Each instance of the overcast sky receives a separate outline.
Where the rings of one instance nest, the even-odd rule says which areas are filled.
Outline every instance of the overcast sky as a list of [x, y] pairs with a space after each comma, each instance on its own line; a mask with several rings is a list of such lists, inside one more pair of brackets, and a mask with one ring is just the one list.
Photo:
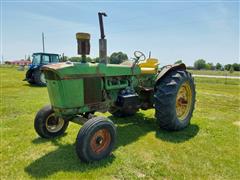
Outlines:
[[24, 58], [25, 54], [29, 54], [42, 51], [41, 37], [41, 33], [44, 32], [46, 37], [46, 51], [54, 53], [64, 53], [68, 56], [77, 56], [77, 44], [75, 36], [76, 32], [89, 32], [91, 35], [91, 57], [98, 57], [98, 50], [99, 28], [97, 12], [102, 11], [106, 12], [108, 16], [104, 19], [106, 35], [108, 42], [108, 54], [117, 51], [122, 51], [128, 54], [129, 57], [133, 56], [134, 49], [142, 51], [146, 54], [150, 51], [153, 56], [159, 59], [162, 65], [175, 62], [177, 59], [181, 59], [188, 65], [192, 65], [196, 59], [202, 58], [209, 62], [226, 64], [239, 61], [239, 2], [224, 1], [186, 2], [188, 1], [156, 2], [143, 1], [133, 2], [122, 2], [116, 1], [106, 2], [79, 2], [73, 1], [69, 2], [65, 1], [52, 2], [42, 1], [1, 1], [1, 37], [2, 55], [5, 60], [12, 60]]

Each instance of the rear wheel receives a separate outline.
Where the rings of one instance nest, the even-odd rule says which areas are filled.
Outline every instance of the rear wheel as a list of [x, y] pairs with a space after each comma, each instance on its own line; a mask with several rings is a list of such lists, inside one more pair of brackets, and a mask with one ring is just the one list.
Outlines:
[[48, 105], [39, 110], [35, 118], [34, 125], [35, 130], [38, 134], [40, 136], [44, 138], [51, 138], [59, 136], [63, 134], [67, 128], [69, 123], [69, 122], [59, 117], [56, 117], [52, 108], [50, 105]]
[[168, 74], [156, 84], [154, 97], [155, 103], [155, 116], [157, 120], [158, 125], [162, 128], [168, 130], [179, 130], [185, 128], [190, 122], [194, 108], [195, 102], [195, 88], [194, 81], [190, 73], [184, 70], [177, 70]]
[[29, 84], [35, 84], [35, 81], [31, 78], [27, 80]]
[[28, 70], [26, 73], [26, 78], [25, 79], [27, 80], [29, 84], [35, 84], [34, 77], [33, 79], [33, 74], [32, 70]]
[[111, 122], [108, 118], [102, 117], [96, 117], [87, 121], [80, 130], [77, 137], [76, 142], [76, 151], [78, 156], [82, 161], [87, 162], [97, 161], [102, 159], [110, 155], [114, 147], [116, 139], [116, 129], [112, 121]]
[[37, 85], [42, 86], [46, 86], [46, 80], [44, 74], [44, 73], [39, 70], [36, 70], [33, 75], [34, 75], [34, 80]]

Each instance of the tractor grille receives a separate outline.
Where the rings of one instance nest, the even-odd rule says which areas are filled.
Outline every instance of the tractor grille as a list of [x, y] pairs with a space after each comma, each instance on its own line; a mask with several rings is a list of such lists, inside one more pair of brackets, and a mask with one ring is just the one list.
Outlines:
[[84, 78], [84, 103], [87, 104], [93, 103], [100, 102], [102, 101], [102, 97], [101, 84], [101, 78], [97, 77], [92, 77], [90, 78]]

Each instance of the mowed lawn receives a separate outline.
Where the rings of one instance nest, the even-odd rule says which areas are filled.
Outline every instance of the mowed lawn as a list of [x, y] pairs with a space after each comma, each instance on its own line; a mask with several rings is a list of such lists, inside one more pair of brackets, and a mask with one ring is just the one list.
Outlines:
[[240, 71], [235, 71], [231, 73], [230, 72], [225, 70], [226, 71], [214, 70], [189, 70], [192, 74], [201, 75], [212, 75], [217, 76], [215, 75], [220, 76], [240, 76]]
[[182, 131], [174, 132], [168, 132], [160, 129], [155, 125], [154, 110], [142, 111], [138, 112], [136, 116], [129, 118], [114, 118], [108, 113], [102, 114], [113, 120], [117, 127], [117, 146], [111, 157], [96, 163], [88, 164], [80, 162], [75, 153], [75, 140], [80, 126], [72, 123], [71, 122], [65, 134], [61, 137], [50, 140], [39, 138], [35, 132], [33, 126], [33, 122], [36, 112], [43, 106], [49, 103], [47, 88], [33, 87], [29, 86], [27, 82], [22, 81], [25, 72], [16, 70], [16, 68], [0, 68], [1, 78], [1, 167], [0, 175], [2, 179], [29, 179], [33, 178], [56, 179], [137, 179], [141, 178], [146, 179], [240, 179], [240, 84], [240, 80], [221, 79], [195, 78], [197, 93], [197, 97], [196, 106], [190, 126]]

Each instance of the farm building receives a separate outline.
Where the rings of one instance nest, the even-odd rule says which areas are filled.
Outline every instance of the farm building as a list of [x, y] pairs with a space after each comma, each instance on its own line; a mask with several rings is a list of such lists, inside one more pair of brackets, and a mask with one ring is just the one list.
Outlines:
[[19, 65], [23, 66], [31, 64], [31, 61], [27, 60], [22, 60], [24, 59], [20, 60], [16, 60], [10, 61], [5, 61], [5, 64], [15, 65]]

